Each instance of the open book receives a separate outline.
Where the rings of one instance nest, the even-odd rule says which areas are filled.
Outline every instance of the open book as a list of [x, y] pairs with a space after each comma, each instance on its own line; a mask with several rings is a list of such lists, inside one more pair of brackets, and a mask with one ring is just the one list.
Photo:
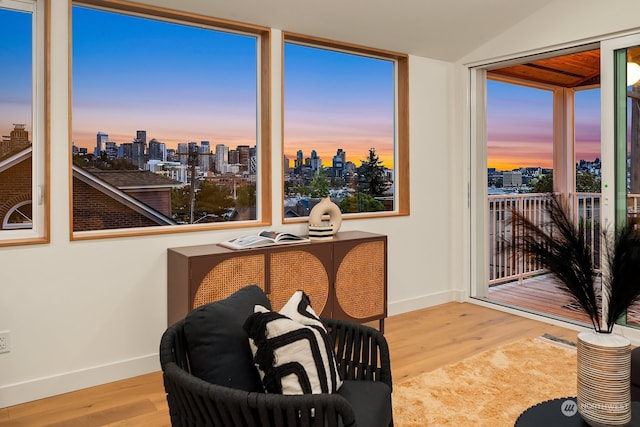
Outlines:
[[292, 234], [273, 231], [263, 231], [256, 235], [249, 235], [241, 236], [219, 243], [219, 245], [232, 249], [239, 249], [254, 248], [274, 245], [289, 244], [302, 243], [311, 241], [307, 238]]

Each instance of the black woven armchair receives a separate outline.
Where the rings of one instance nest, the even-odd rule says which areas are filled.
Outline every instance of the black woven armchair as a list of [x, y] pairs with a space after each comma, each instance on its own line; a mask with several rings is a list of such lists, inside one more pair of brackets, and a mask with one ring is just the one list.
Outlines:
[[278, 426], [328, 426], [360, 426], [368, 427], [393, 425], [390, 394], [392, 386], [388, 345], [383, 335], [373, 328], [358, 324], [331, 319], [322, 319], [335, 346], [337, 358], [344, 382], [338, 393], [325, 394], [285, 395], [243, 391], [207, 382], [191, 374], [189, 353], [185, 335], [183, 319], [167, 329], [161, 338], [160, 357], [172, 426]]

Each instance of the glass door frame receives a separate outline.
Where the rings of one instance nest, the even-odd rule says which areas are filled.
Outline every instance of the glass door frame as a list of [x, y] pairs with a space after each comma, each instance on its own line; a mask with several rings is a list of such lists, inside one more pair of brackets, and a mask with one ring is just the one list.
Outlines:
[[[539, 59], [555, 57], [559, 55], [558, 51], [548, 51], [529, 56], [525, 55], [487, 64], [480, 64], [469, 68], [470, 142], [469, 155], [470, 159], [469, 204], [470, 223], [469, 227], [470, 261], [469, 298], [487, 298], [489, 278], [489, 244], [488, 240], [489, 228], [487, 189], [487, 118], [486, 114], [487, 102], [487, 70], [509, 66], [532, 60], [533, 56]], [[553, 94], [553, 140], [554, 148], [553, 159], [555, 176], [554, 189], [566, 193], [575, 191], [575, 162], [573, 116], [575, 89], [547, 85], [540, 83], [513, 80], [511, 83], [549, 91]], [[562, 55], [599, 48], [599, 42], [564, 47]]]
[[[627, 190], [626, 186], [627, 164], [626, 158], [627, 150], [627, 112], [626, 81], [626, 56], [621, 56], [617, 50], [640, 46], [640, 33], [637, 33], [601, 41], [601, 115], [602, 175], [602, 203], [601, 210], [603, 226], [613, 230], [627, 221]], [[635, 327], [628, 327], [632, 331], [640, 336], [640, 331]], [[603, 275], [606, 274], [606, 263], [603, 263]], [[618, 85], [622, 79], [624, 86]], [[603, 307], [607, 305], [603, 300]]]

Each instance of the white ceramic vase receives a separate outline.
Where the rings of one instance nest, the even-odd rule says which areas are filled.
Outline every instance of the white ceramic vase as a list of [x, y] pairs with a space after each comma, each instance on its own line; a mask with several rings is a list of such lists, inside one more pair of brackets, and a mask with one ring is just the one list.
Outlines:
[[[328, 197], [323, 197], [311, 210], [309, 214], [309, 236], [310, 240], [325, 240], [332, 239], [333, 237], [338, 231], [341, 225], [342, 219], [340, 208]], [[328, 222], [324, 219], [325, 215], [329, 216]]]
[[602, 333], [594, 331], [578, 333], [577, 360], [577, 397], [578, 411], [586, 423], [593, 427], [602, 427], [625, 426], [631, 421], [630, 371], [631, 348], [630, 342], [626, 337], [613, 333]]

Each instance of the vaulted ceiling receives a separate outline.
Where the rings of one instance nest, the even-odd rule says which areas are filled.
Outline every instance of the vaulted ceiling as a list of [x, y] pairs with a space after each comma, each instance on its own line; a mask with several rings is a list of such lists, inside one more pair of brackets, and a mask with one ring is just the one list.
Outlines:
[[136, 0], [141, 3], [186, 11], [318, 37], [383, 49], [451, 62], [455, 62], [547, 5], [554, 0], [528, 0], [524, 1], [504, 0], [326, 0], [319, 1], [303, 0], [195, 0]]

